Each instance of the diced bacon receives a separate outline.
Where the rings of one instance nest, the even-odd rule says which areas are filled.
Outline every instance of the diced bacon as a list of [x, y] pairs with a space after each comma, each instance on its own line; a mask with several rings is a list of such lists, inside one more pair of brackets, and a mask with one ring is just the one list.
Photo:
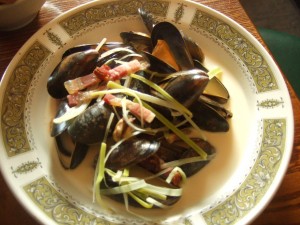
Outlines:
[[115, 96], [111, 94], [106, 94], [103, 98], [104, 102], [105, 102], [110, 105], [120, 107], [123, 105], [121, 103], [122, 99]]
[[146, 122], [151, 123], [155, 117], [155, 114], [151, 111], [137, 103], [133, 102], [128, 102], [126, 105], [130, 112], [137, 116], [141, 118], [142, 117]]
[[73, 107], [79, 104], [78, 97], [78, 93], [73, 94], [67, 96], [68, 101], [68, 105], [71, 107]]
[[100, 79], [105, 81], [109, 81], [110, 80], [109, 77], [109, 72], [111, 69], [108, 65], [104, 64], [100, 67], [96, 67], [94, 71], [94, 74]]
[[[132, 114], [136, 115], [137, 116], [142, 119], [148, 123], [151, 123], [155, 117], [155, 114], [151, 111], [137, 103], [133, 102], [129, 100], [126, 100], [126, 106]], [[121, 101], [123, 100], [111, 94], [106, 94], [103, 99], [106, 103], [111, 105], [121, 107], [122, 105]]]
[[96, 84], [100, 82], [101, 80], [93, 73], [90, 74], [85, 76], [79, 77], [75, 79], [66, 81], [64, 84], [65, 87], [69, 94], [73, 94], [79, 91]]
[[137, 60], [136, 59], [129, 62], [125, 62], [122, 64], [114, 68], [110, 68], [109, 66], [105, 64], [100, 67], [97, 67], [94, 71], [94, 72], [99, 79], [106, 81], [113, 81], [118, 80], [125, 76], [130, 75], [128, 74], [134, 73], [140, 70], [142, 66], [141, 67], [141, 63]]
[[81, 104], [93, 98], [93, 92], [101, 91], [106, 89], [106, 85], [101, 85], [103, 86], [100, 86], [96, 89], [89, 91], [85, 91], [83, 92], [79, 91], [73, 94], [68, 95], [67, 97], [68, 101], [68, 105], [71, 107]]

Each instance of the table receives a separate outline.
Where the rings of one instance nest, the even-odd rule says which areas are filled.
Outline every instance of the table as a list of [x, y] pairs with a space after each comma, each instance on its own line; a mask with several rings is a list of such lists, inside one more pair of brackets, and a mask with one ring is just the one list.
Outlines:
[[[271, 202], [257, 219], [252, 223], [255, 225], [266, 225], [273, 224], [284, 225], [300, 224], [300, 146], [300, 102], [291, 86], [285, 77], [284, 77], [288, 87], [292, 102], [295, 118], [295, 136], [292, 157], [287, 172], [279, 189]], [[78, 0], [74, 1], [64, 0], [47, 0], [46, 4], [44, 5], [39, 14], [31, 24], [19, 30], [10, 32], [0, 32], [0, 77], [4, 73], [5, 69], [15, 54], [30, 37], [41, 27], [63, 12], [76, 6], [82, 3], [88, 2], [91, 0]], [[38, 224], [22, 207], [10, 191], [1, 174], [0, 179], [0, 202], [1, 208], [0, 212], [1, 224], [16, 224], [31, 225]], [[251, 21], [240, 4], [238, 0], [195, 0], [195, 2], [202, 3], [219, 11], [230, 17], [246, 28], [252, 34], [266, 47], [262, 39]]]

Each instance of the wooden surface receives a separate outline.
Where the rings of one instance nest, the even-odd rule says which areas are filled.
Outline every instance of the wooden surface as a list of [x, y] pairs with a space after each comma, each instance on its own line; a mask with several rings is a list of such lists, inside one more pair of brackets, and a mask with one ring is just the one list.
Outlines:
[[[293, 225], [300, 224], [300, 135], [300, 103], [289, 83], [287, 83], [292, 101], [295, 119], [295, 137], [292, 157], [287, 172], [277, 193], [271, 202], [252, 224], [257, 225]], [[76, 6], [82, 3], [89, 2], [88, 0], [78, 0], [74, 1], [64, 0], [47, 0], [36, 19], [26, 27], [16, 31], [8, 32], [0, 32], [0, 75], [2, 75], [11, 60], [16, 53], [29, 38], [41, 27], [63, 12]], [[31, 225], [38, 224], [26, 211], [15, 198], [7, 186], [1, 174], [0, 179], [0, 202], [1, 208], [0, 212], [1, 224], [16, 224]], [[237, 0], [197, 0], [197, 1], [215, 9], [230, 17], [246, 28], [249, 31], [264, 45], [262, 40], [254, 26]]]

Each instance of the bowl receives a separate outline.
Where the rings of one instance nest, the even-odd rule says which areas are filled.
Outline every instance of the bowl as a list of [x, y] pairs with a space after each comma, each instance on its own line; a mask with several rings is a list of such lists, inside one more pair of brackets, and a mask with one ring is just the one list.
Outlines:
[[1, 4], [0, 7], [0, 30], [2, 31], [6, 31], [15, 30], [25, 26], [31, 22], [36, 16], [46, 0], [17, 0], [16, 2], [8, 4]]
[[[293, 113], [289, 94], [281, 73], [272, 58], [258, 41], [244, 28], [226, 16], [205, 6], [187, 1], [174, 0], [136, 1], [128, 0], [116, 1], [102, 0], [82, 5], [59, 16], [43, 27], [31, 38], [26, 43], [10, 63], [1, 81], [0, 92], [1, 133], [0, 144], [0, 163], [1, 171], [8, 185], [16, 197], [41, 224], [144, 224], [220, 224], [227, 223], [239, 225], [249, 224], [264, 208], [272, 198], [283, 178], [291, 155], [293, 140]], [[120, 32], [133, 30], [143, 32], [148, 32], [136, 11], [140, 4], [151, 11], [158, 20], [166, 20], [175, 24], [182, 32], [200, 45], [205, 55], [205, 66], [210, 69], [218, 67], [223, 70], [222, 81], [229, 91], [231, 98], [228, 107], [233, 113], [228, 133], [205, 133], [207, 139], [216, 149], [215, 157], [207, 166], [185, 182], [181, 199], [170, 209], [138, 209], [130, 207], [130, 211], [123, 205], [103, 196], [104, 206], [93, 203], [92, 185], [94, 176], [94, 155], [99, 149], [91, 150], [79, 167], [73, 170], [65, 170], [60, 164], [57, 153], [55, 140], [50, 135], [50, 125], [57, 110], [57, 101], [50, 97], [46, 89], [47, 81], [50, 74], [59, 63], [64, 52], [71, 47], [82, 44], [96, 43], [105, 38], [109, 41], [121, 41]]]

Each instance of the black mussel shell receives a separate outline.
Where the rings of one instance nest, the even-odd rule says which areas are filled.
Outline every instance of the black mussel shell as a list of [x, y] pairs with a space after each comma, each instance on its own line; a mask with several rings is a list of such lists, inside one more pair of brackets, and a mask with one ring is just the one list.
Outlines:
[[158, 23], [155, 19], [153, 15], [143, 8], [140, 8], [139, 7], [138, 12], [141, 17], [143, 22], [147, 29], [151, 34], [152, 31], [154, 26]]
[[216, 132], [227, 132], [229, 129], [229, 124], [227, 120], [219, 113], [213, 108], [210, 106], [204, 103], [199, 101], [195, 101], [189, 108], [190, 110], [193, 114], [193, 121], [202, 129], [207, 131]]
[[137, 51], [139, 52], [142, 51], [152, 52], [153, 47], [152, 45], [151, 38], [147, 35], [142, 33], [130, 31], [131, 32], [121, 32], [120, 35], [124, 43], [131, 46]]
[[84, 144], [79, 143], [75, 143], [72, 147], [70, 150], [70, 148], [66, 148], [64, 144], [65, 139], [62, 138], [62, 134], [59, 135], [55, 137], [55, 138], [57, 146], [57, 151], [60, 162], [62, 166], [66, 169], [74, 169], [82, 162], [86, 155], [88, 150], [88, 146]]
[[164, 89], [167, 92], [179, 102], [185, 106], [188, 107], [199, 98], [207, 84], [209, 80], [209, 78], [207, 74], [203, 71], [202, 70], [194, 69], [195, 70], [184, 71], [178, 72], [178, 76], [176, 77], [167, 84]]
[[142, 55], [146, 58], [149, 63], [149, 70], [155, 72], [162, 74], [166, 74], [166, 76], [171, 73], [175, 73], [176, 71], [175, 69], [163, 61], [158, 58], [147, 52], [143, 52]]
[[159, 148], [160, 144], [161, 143], [155, 140], [150, 140], [143, 138], [129, 138], [131, 139], [125, 141], [113, 150], [109, 156], [105, 165], [109, 168], [116, 170], [135, 165], [144, 160], [155, 153]]
[[[208, 160], [191, 163], [186, 164], [181, 166], [181, 168], [185, 173], [187, 177], [189, 177], [195, 174], [210, 162], [209, 158]], [[215, 154], [215, 148], [208, 142], [201, 139], [194, 139], [194, 142], [206, 152], [208, 156]], [[181, 159], [199, 156], [194, 150], [189, 148], [181, 155]]]
[[[93, 144], [101, 142], [103, 139], [108, 121], [111, 113], [113, 113], [113, 109], [102, 101], [101, 102], [97, 102], [91, 106], [86, 109], [83, 113], [76, 117], [72, 123], [68, 128], [68, 132], [72, 138], [76, 143], [89, 144]], [[111, 125], [111, 130], [116, 126], [117, 120], [115, 116]]]
[[72, 54], [64, 58], [58, 65], [54, 70], [50, 76], [47, 83], [47, 88], [48, 92], [53, 98], [60, 99], [65, 97], [68, 93], [64, 86], [64, 82], [82, 76], [86, 75], [90, 73], [95, 69], [97, 62], [99, 54], [96, 50], [89, 50], [88, 51], [78, 52]]
[[185, 42], [179, 30], [172, 24], [168, 22], [161, 22], [157, 24], [156, 24], [153, 29], [151, 35], [152, 43], [154, 47], [156, 45], [158, 40], [164, 40], [167, 44], [174, 58], [180, 69], [181, 70], [189, 70], [194, 68], [194, 64], [191, 56], [185, 44]]

